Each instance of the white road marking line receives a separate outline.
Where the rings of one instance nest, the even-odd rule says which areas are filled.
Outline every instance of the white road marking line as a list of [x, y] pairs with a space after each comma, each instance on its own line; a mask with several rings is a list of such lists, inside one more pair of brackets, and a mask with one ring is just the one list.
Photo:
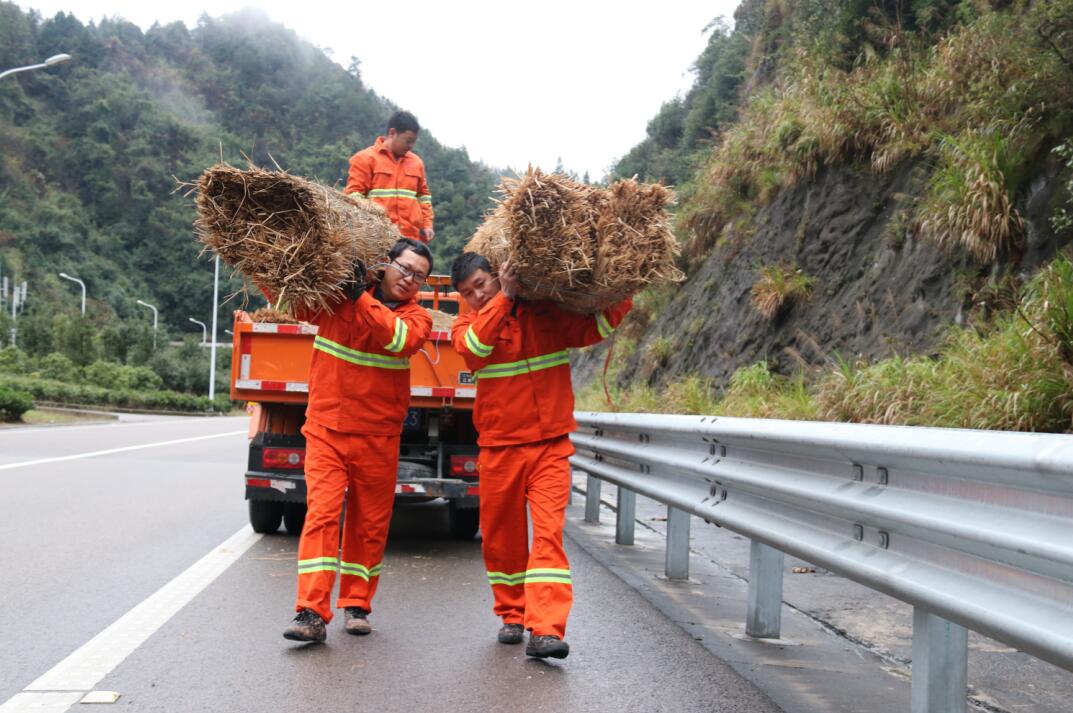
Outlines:
[[248, 430], [243, 430], [167, 441], [143, 444], [63, 456], [24, 461], [0, 465], [0, 471], [29, 466], [58, 462], [131, 451], [203, 440], [243, 434], [247, 434]]
[[186, 570], [177, 576], [13, 697], [0, 706], [0, 713], [37, 713], [41, 711], [64, 711], [76, 703], [188, 603], [199, 594], [262, 537], [246, 525]]
[[[57, 424], [50, 426], [39, 427], [7, 426], [0, 429], [0, 437], [12, 435], [21, 435], [47, 433], [67, 432], [75, 430], [94, 429], [100, 429], [114, 427], [154, 426], [201, 423], [210, 422], [214, 419], [198, 417], [187, 417], [178, 419], [135, 421], [125, 421], [111, 420], [86, 424]], [[224, 419], [235, 420], [249, 417], [221, 417]]]

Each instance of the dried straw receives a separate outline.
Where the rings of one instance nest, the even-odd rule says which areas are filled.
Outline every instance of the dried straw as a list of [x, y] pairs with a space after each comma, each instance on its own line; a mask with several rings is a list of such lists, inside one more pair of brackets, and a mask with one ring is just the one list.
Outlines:
[[255, 168], [244, 170], [220, 163], [204, 172], [196, 184], [198, 217], [194, 224], [201, 242], [239, 272], [273, 294], [280, 301], [286, 300], [293, 307], [329, 310], [343, 295], [341, 286], [351, 278], [355, 260], [370, 265], [381, 262], [400, 235], [382, 208], [359, 196], [345, 196], [338, 191], [286, 173]]
[[450, 331], [453, 326], [456, 319], [456, 315], [450, 314], [439, 310], [427, 309], [433, 321], [432, 331]]
[[667, 207], [674, 202], [673, 191], [659, 184], [641, 184], [634, 180], [619, 181], [607, 189], [580, 184], [565, 177], [532, 169], [519, 181], [504, 180], [499, 189], [503, 196], [498, 205], [485, 219], [465, 248], [486, 256], [495, 271], [508, 258], [519, 274], [522, 297], [530, 300], [549, 299], [572, 311], [590, 314], [599, 311], [652, 284], [684, 279], [674, 263], [678, 248], [671, 229]]
[[276, 323], [291, 324], [298, 323], [298, 320], [286, 313], [271, 307], [263, 307], [256, 310], [250, 314], [251, 320], [256, 323]]

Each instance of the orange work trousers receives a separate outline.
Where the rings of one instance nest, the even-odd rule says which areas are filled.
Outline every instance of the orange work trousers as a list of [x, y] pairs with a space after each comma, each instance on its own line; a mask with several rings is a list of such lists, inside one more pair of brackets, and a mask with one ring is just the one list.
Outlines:
[[[307, 512], [298, 548], [298, 576], [296, 612], [309, 607], [329, 622], [332, 617], [330, 599], [337, 572], [340, 580], [337, 608], [358, 607], [371, 611], [371, 602], [377, 589], [393, 506], [401, 436], [374, 436], [343, 433], [307, 422], [301, 431], [306, 439], [305, 479], [307, 487]], [[339, 522], [345, 497], [346, 511], [341, 553], [339, 545]]]
[[[564, 636], [573, 597], [569, 563], [563, 545], [562, 534], [571, 484], [569, 458], [575, 451], [568, 436], [528, 444], [481, 448], [479, 458], [480, 488], [480, 522], [483, 556], [494, 598], [494, 612], [506, 623], [519, 623], [536, 635]], [[532, 520], [532, 543], [530, 547], [526, 507]]]

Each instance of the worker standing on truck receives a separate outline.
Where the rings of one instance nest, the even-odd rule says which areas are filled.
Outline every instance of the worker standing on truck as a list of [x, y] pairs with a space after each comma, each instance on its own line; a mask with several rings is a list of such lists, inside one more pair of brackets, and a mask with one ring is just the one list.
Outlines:
[[[356, 263], [353, 281], [345, 287], [346, 297], [327, 311], [294, 315], [318, 326], [310, 369], [308, 407], [302, 432], [306, 439], [307, 512], [298, 548], [297, 616], [282, 634], [287, 640], [319, 642], [326, 638], [326, 625], [332, 618], [330, 599], [337, 571], [340, 581], [337, 607], [345, 610], [345, 632], [359, 635], [371, 632], [368, 616], [379, 579], [394, 499], [402, 428], [410, 397], [409, 357], [420, 349], [431, 331], [431, 317], [415, 300], [432, 267], [434, 261], [425, 243], [405, 238], [393, 245], [380, 282], [367, 281], [363, 266]], [[340, 558], [339, 521], [345, 496], [346, 517]]]
[[378, 137], [373, 145], [354, 154], [350, 160], [348, 179], [344, 193], [357, 193], [383, 206], [403, 236], [429, 243], [434, 237], [432, 200], [426, 178], [423, 161], [412, 150], [421, 129], [414, 115], [405, 111], [397, 111], [389, 118], [386, 135]]
[[[465, 253], [452, 265], [452, 283], [473, 310], [460, 317], [452, 328], [452, 342], [478, 380], [473, 422], [478, 432], [482, 550], [494, 599], [494, 611], [504, 622], [496, 638], [504, 644], [522, 643], [524, 630], [531, 631], [525, 653], [534, 657], [566, 658], [570, 648], [563, 638], [572, 601], [572, 579], [561, 536], [571, 487], [569, 458], [574, 451], [568, 434], [577, 428], [567, 349], [591, 345], [609, 336], [633, 305], [629, 298], [591, 317], [565, 311], [552, 302], [519, 300], [517, 275], [506, 262], [495, 279], [487, 259], [475, 253]], [[532, 519], [532, 549], [528, 542], [527, 505]]]

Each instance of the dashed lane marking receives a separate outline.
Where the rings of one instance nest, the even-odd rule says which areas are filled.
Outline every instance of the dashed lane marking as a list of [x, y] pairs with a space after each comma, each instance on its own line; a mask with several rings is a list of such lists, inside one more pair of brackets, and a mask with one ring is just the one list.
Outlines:
[[74, 705], [189, 602], [199, 594], [262, 537], [246, 525], [241, 529], [67, 657], [0, 706], [0, 713], [60, 713]]
[[55, 457], [16, 462], [0, 465], [0, 471], [51, 463], [80, 459], [157, 447], [237, 435], [242, 434], [248, 434], [247, 430], [229, 432], [144, 444], [116, 448]]

